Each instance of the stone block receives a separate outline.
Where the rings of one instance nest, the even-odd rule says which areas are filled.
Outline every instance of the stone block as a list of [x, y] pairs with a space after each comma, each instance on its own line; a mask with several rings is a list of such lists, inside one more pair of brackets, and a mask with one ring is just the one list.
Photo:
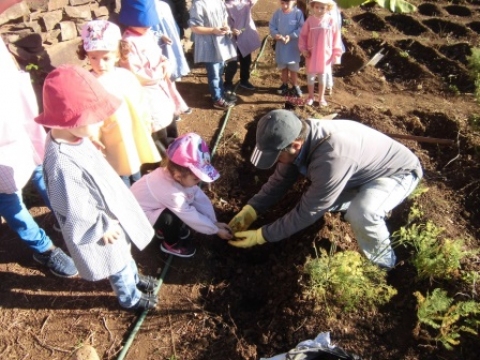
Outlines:
[[23, 2], [22, 2], [12, 6], [1, 14], [0, 15], [0, 25], [6, 24], [7, 22], [21, 18], [24, 16], [27, 16], [31, 13], [27, 4]]
[[47, 69], [51, 69], [63, 64], [71, 64], [81, 66], [83, 66], [84, 62], [80, 60], [76, 54], [76, 50], [81, 42], [81, 38], [76, 38], [76, 39], [56, 44], [46, 47], [47, 57], [43, 58], [41, 64], [42, 68]]
[[87, 4], [91, 2], [91, 0], [70, 0], [69, 2], [71, 6], [75, 6]]
[[60, 38], [62, 42], [71, 40], [75, 39], [78, 35], [78, 34], [75, 22], [71, 21], [64, 21], [60, 22]]
[[28, 0], [24, 1], [28, 6], [31, 11], [47, 11], [48, 9], [48, 5], [51, 0]]
[[93, 9], [94, 18], [97, 18], [107, 16], [109, 15], [109, 11], [108, 8], [104, 6], [101, 6], [96, 9]]
[[44, 14], [42, 18], [45, 29], [47, 31], [54, 29], [57, 24], [62, 20], [63, 14], [62, 10], [57, 10], [55, 11], [49, 12]]
[[48, 11], [52, 11], [62, 9], [66, 6], [68, 6], [68, 0], [49, 0], [48, 3]]
[[85, 19], [89, 20], [92, 18], [91, 14], [91, 10], [89, 5], [85, 5], [81, 6], [75, 6], [77, 7], [67, 6], [64, 9], [64, 10], [67, 16], [71, 19]]
[[51, 45], [56, 44], [59, 42], [59, 36], [61, 32], [61, 30], [59, 29], [55, 29], [47, 32], [45, 38], [44, 42], [47, 44]]

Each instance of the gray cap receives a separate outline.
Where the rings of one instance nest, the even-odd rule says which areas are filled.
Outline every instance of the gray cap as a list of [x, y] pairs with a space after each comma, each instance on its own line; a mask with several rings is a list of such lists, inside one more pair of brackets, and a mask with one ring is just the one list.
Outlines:
[[299, 118], [291, 111], [279, 109], [271, 111], [262, 117], [257, 124], [256, 139], [256, 146], [251, 156], [250, 160], [252, 164], [261, 169], [267, 169], [273, 166], [276, 162], [282, 150], [292, 143], [296, 139], [300, 133], [302, 128], [302, 124]]

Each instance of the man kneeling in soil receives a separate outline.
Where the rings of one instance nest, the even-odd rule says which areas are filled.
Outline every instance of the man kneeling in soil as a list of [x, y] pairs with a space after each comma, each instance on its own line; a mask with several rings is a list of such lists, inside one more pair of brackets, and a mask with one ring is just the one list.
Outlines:
[[[282, 240], [307, 227], [323, 217], [326, 211], [345, 211], [345, 218], [350, 224], [361, 249], [367, 258], [382, 267], [389, 269], [395, 267], [396, 257], [390, 244], [389, 233], [385, 221], [386, 215], [413, 191], [422, 177], [422, 169], [418, 158], [406, 147], [381, 133], [357, 122], [348, 120], [336, 120], [300, 119], [292, 112], [285, 110], [273, 110], [261, 118], [257, 125], [256, 145], [250, 160], [258, 168], [267, 169], [276, 164], [274, 173], [258, 192], [229, 223], [237, 240], [228, 242], [234, 246], [244, 248]], [[276, 221], [259, 229], [246, 231], [258, 215], [280, 200], [301, 174], [305, 176], [312, 182], [295, 207]]]

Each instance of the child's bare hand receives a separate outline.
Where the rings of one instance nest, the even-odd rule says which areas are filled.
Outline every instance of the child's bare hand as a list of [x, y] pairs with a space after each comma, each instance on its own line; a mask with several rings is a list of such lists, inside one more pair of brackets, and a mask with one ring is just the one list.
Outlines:
[[172, 44], [172, 40], [168, 37], [169, 36], [163, 35], [161, 38], [163, 42], [169, 45], [171, 45]]
[[283, 39], [284, 44], [286, 44], [290, 41], [290, 37], [291, 36], [287, 35], [285, 36], [284, 37], [284, 41]]
[[275, 40], [278, 41], [282, 41], [283, 43], [284, 39], [283, 35], [279, 34], [276, 34], [275, 36]]
[[218, 230], [217, 235], [221, 238], [225, 240], [230, 240], [234, 238], [233, 233], [233, 232], [229, 226], [228, 225], [228, 224], [217, 222], [215, 225], [219, 228], [219, 232]]
[[110, 244], [112, 244], [121, 237], [121, 229], [117, 221], [116, 223], [112, 225], [110, 229], [106, 232], [102, 238], [104, 242], [105, 245]]
[[311, 52], [308, 50], [304, 50], [303, 52], [302, 50], [302, 55], [306, 58], [310, 58], [311, 56]]

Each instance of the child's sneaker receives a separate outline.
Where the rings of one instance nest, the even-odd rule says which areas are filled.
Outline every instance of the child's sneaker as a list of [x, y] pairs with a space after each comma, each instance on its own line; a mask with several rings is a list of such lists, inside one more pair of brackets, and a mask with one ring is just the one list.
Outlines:
[[177, 242], [178, 243], [173, 244], [169, 244], [163, 241], [160, 247], [163, 252], [176, 256], [184, 258], [188, 258], [193, 256], [196, 252], [196, 250], [192, 243], [190, 239], [186, 240], [182, 239]]
[[157, 279], [151, 276], [147, 276], [139, 274], [138, 275], [139, 280], [136, 286], [139, 290], [145, 293], [149, 293], [154, 291], [158, 283]]
[[235, 106], [235, 103], [233, 102], [228, 101], [222, 98], [213, 103], [214, 108], [221, 109], [227, 109]]
[[183, 114], [188, 115], [192, 114], [193, 110], [193, 109], [189, 107], [190, 108], [188, 108], [182, 112]]
[[284, 84], [286, 83], [282, 84], [277, 90], [277, 93], [281, 95], [286, 95], [288, 91], [288, 84]]
[[292, 89], [293, 96], [300, 97], [302, 97], [302, 93], [303, 94], [299, 86], [297, 85], [296, 87], [295, 85]]
[[306, 105], [311, 106], [313, 105], [314, 100], [312, 98], [308, 98], [305, 103]]
[[[180, 233], [179, 235], [180, 239], [187, 239], [189, 236], [190, 238], [191, 233], [189, 228], [185, 226], [182, 226], [180, 229]], [[155, 237], [161, 240], [165, 240], [162, 230], [158, 229], [156, 229], [155, 232]]]
[[326, 88], [325, 93], [325, 95], [327, 95], [331, 96], [332, 94], [332, 88], [330, 87], [331, 88]]
[[157, 305], [158, 301], [156, 295], [142, 293], [142, 294], [139, 300], [133, 307], [129, 308], [130, 310], [137, 311], [141, 311], [154, 309]]
[[76, 276], [78, 273], [77, 269], [72, 259], [68, 255], [63, 252], [63, 250], [57, 247], [54, 250], [42, 253], [33, 253], [33, 259], [37, 262], [45, 266], [55, 275], [59, 277], [68, 278]]

